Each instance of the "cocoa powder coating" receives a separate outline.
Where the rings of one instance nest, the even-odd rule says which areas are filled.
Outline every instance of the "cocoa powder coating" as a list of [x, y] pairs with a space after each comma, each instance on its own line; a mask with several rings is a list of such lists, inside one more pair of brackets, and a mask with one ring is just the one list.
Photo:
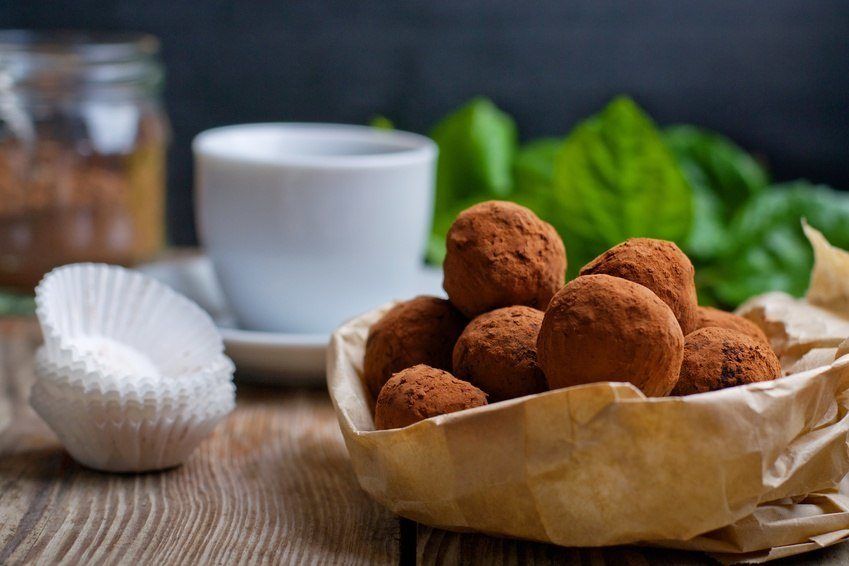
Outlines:
[[542, 392], [548, 389], [544, 376], [537, 362], [536, 343], [544, 313], [534, 308], [523, 306], [513, 306], [495, 310], [481, 315], [470, 322], [456, 343], [453, 353], [453, 369], [454, 375], [473, 384], [487, 393], [490, 403]]
[[454, 344], [468, 322], [448, 300], [427, 296], [420, 296], [395, 306], [370, 328], [365, 350], [364, 369], [365, 381], [372, 395], [376, 399], [383, 385], [394, 373], [418, 364], [426, 364], [439, 369], [451, 370]]
[[697, 313], [697, 329], [712, 327], [725, 328], [738, 331], [754, 339], [760, 340], [768, 345], [769, 340], [763, 330], [753, 322], [741, 316], [710, 307], [699, 307]]
[[459, 214], [448, 233], [443, 286], [453, 304], [469, 318], [500, 307], [523, 305], [544, 310], [554, 294], [564, 283], [567, 261], [564, 245], [556, 231], [551, 225], [541, 220], [529, 209], [509, 202], [489, 201], [475, 205]]
[[679, 380], [671, 395], [681, 396], [706, 392], [749, 383], [772, 380], [781, 376], [781, 370], [779, 362], [773, 351], [765, 343], [740, 332], [726, 328], [708, 327], [694, 331], [685, 338], [684, 357]]
[[394, 374], [382, 388], [377, 399], [375, 414], [375, 426], [379, 430], [405, 427], [422, 420], [439, 415], [454, 412], [487, 404], [485, 393], [467, 382], [457, 379], [447, 372], [424, 365], [417, 365]]
[[602, 381], [629, 381], [649, 396], [663, 396], [669, 394], [677, 381], [683, 355], [684, 336], [672, 310], [649, 289], [626, 279], [605, 275], [586, 275], [574, 279], [554, 296], [544, 317], [537, 344], [538, 359], [551, 389]]
[[614, 247], [600, 255], [581, 269], [580, 275], [605, 274], [629, 280], [644, 286], [652, 291], [671, 308], [685, 336], [697, 327], [697, 296], [694, 278], [695, 270], [688, 257], [672, 242], [662, 240], [643, 238], [632, 238]]

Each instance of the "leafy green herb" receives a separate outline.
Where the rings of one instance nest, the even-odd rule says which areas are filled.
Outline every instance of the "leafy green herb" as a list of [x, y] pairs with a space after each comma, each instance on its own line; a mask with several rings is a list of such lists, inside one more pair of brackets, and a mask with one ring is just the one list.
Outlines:
[[441, 261], [440, 255], [444, 255], [444, 243], [440, 243], [461, 203], [469, 205], [483, 200], [506, 197], [511, 193], [513, 186], [512, 167], [517, 148], [517, 133], [513, 119], [498, 109], [489, 99], [476, 98], [444, 119], [433, 129], [431, 136], [439, 147], [433, 237], [428, 256], [431, 261]]
[[541, 211], [545, 210], [552, 198], [553, 184], [554, 160], [563, 143], [563, 139], [543, 138], [528, 143], [521, 147], [516, 157], [514, 165], [514, 192], [510, 199], [535, 211], [542, 216]]
[[762, 192], [769, 182], [769, 178], [765, 170], [754, 158], [728, 139], [714, 132], [688, 125], [680, 125], [667, 128], [664, 132], [664, 139], [669, 148], [673, 151], [692, 186], [698, 185], [713, 192], [721, 201], [725, 217], [730, 218], [737, 209], [750, 198]]
[[555, 156], [550, 206], [540, 211], [547, 220], [553, 223], [566, 241], [571, 273], [606, 249], [630, 237], [639, 236], [681, 241], [689, 234], [693, 215], [693, 199], [692, 190], [653, 122], [633, 101], [625, 97], [619, 97], [611, 102], [601, 113], [582, 122], [572, 131]]
[[370, 120], [369, 125], [374, 128], [388, 130], [393, 130], [394, 126], [393, 122], [385, 116], [381, 115], [376, 115]]
[[683, 247], [690, 258], [697, 263], [713, 260], [724, 252], [729, 244], [729, 234], [727, 224], [724, 218], [723, 206], [718, 196], [709, 188], [701, 184], [692, 184], [694, 203], [694, 210], [693, 221], [690, 233], [682, 242]]
[[687, 125], [668, 127], [664, 132], [664, 140], [675, 156], [694, 192], [696, 214], [690, 234], [682, 243], [689, 256], [698, 263], [712, 260], [722, 254], [728, 244], [728, 234], [727, 223], [738, 208], [752, 197], [762, 192], [768, 182], [768, 175], [757, 161], [727, 138], [707, 130]]
[[702, 285], [726, 305], [736, 305], [754, 295], [773, 290], [781, 290], [800, 297], [806, 291], [813, 262], [813, 254], [801, 228], [801, 218], [806, 218], [811, 225], [821, 231], [832, 244], [845, 249], [849, 247], [849, 199], [846, 195], [824, 186], [818, 186], [802, 181], [771, 187], [746, 203], [735, 217], [730, 227], [732, 246], [713, 266], [704, 266]]
[[517, 194], [526, 194], [550, 191], [553, 183], [554, 173], [554, 160], [563, 143], [563, 139], [549, 138], [544, 138], [527, 143], [521, 147], [516, 157], [514, 166], [515, 190]]

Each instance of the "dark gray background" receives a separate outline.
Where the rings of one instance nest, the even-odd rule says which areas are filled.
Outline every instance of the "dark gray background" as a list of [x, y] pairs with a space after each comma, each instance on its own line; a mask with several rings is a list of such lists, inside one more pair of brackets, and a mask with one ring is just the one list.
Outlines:
[[767, 159], [777, 180], [802, 177], [849, 189], [849, 2], [833, 0], [791, 1], [740, 0], [623, 2], [553, 0], [538, 2], [423, 0], [417, 2], [329, 0], [278, 2], [255, 0], [190, 1], [186, 0], [9, 0], [0, 3], [1, 27], [143, 30], [161, 37], [167, 72], [166, 100], [175, 134], [170, 164], [170, 230], [173, 243], [193, 243], [190, 138], [211, 126], [248, 121], [295, 120], [363, 123], [380, 112], [402, 128], [426, 133], [439, 117], [474, 95], [484, 94], [516, 117], [522, 137], [564, 134], [580, 118], [602, 107], [615, 93], [631, 93], [660, 123], [691, 122], [717, 129]]

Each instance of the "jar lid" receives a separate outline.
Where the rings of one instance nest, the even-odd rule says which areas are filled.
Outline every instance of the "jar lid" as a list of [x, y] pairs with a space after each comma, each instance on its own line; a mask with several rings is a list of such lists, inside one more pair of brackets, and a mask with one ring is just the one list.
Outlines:
[[0, 85], [37, 94], [61, 93], [70, 95], [77, 89], [104, 88], [157, 89], [161, 86], [163, 71], [158, 59], [159, 42], [156, 37], [145, 33], [76, 31], [68, 30], [42, 31], [20, 30], [0, 30]]

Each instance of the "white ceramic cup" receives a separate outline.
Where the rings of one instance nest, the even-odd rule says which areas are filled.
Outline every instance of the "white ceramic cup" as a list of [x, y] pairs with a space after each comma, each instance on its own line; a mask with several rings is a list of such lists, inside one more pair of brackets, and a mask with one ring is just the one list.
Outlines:
[[213, 262], [226, 297], [244, 329], [312, 334], [329, 332], [346, 319], [393, 298], [406, 297], [419, 279], [432, 214], [436, 147], [430, 139], [415, 134], [348, 125], [277, 123], [228, 126], [205, 131], [193, 139], [196, 173], [196, 208], [201, 240]]

